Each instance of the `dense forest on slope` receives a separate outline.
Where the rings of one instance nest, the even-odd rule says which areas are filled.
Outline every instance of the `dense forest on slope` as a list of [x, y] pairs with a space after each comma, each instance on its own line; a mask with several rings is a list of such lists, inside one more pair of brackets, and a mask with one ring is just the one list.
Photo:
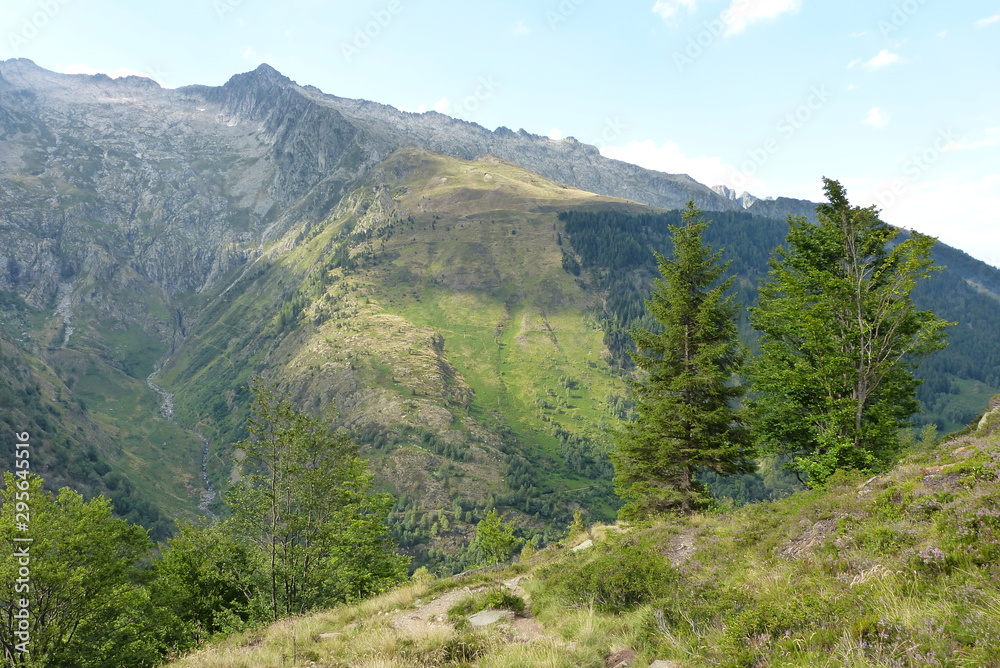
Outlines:
[[[989, 397], [1000, 389], [1000, 352], [995, 335], [1000, 329], [1000, 272], [954, 249], [938, 244], [933, 253], [936, 263], [946, 268], [917, 286], [913, 299], [919, 309], [928, 309], [957, 325], [949, 330], [950, 346], [927, 359], [917, 370], [917, 376], [926, 380], [919, 393], [924, 409], [917, 422], [937, 425], [941, 431], [951, 431], [961, 427], [982, 411]], [[576, 210], [559, 214], [577, 257], [565, 260], [569, 271], [585, 269], [604, 298], [601, 317], [606, 329], [605, 340], [618, 363], [628, 365], [631, 340], [627, 330], [635, 325], [650, 326], [645, 307], [657, 266], [652, 251], [670, 253], [668, 225], [680, 225], [680, 211], [646, 214], [611, 210], [597, 211]], [[768, 274], [767, 262], [773, 250], [783, 242], [788, 229], [786, 222], [752, 216], [744, 212], [706, 212], [704, 216], [714, 222], [705, 232], [705, 241], [723, 251], [724, 260], [730, 260], [738, 297], [747, 307], [756, 304], [758, 283]], [[756, 336], [743, 312], [740, 323], [743, 342], [753, 349]]]

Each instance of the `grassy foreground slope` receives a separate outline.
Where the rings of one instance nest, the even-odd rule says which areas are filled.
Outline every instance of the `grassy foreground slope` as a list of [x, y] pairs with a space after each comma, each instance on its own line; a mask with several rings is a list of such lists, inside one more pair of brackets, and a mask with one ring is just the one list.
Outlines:
[[[868, 479], [842, 475], [827, 491], [811, 491], [722, 513], [668, 519], [642, 527], [596, 526], [502, 571], [415, 584], [372, 600], [282, 622], [257, 632], [235, 636], [170, 665], [174, 668], [256, 668], [296, 665], [373, 667], [454, 666], [552, 667], [657, 666], [1000, 666], [1000, 397], [993, 398], [990, 410], [960, 437], [910, 453], [891, 473]], [[467, 613], [492, 601], [515, 596], [528, 600], [525, 611], [483, 628], [468, 624]], [[498, 588], [507, 590], [506, 597], [488, 593]]]

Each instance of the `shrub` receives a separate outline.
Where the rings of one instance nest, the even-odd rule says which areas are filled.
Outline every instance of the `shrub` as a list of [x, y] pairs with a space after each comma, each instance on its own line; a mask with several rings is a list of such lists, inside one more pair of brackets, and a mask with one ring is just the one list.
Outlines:
[[526, 605], [523, 599], [504, 587], [496, 587], [487, 591], [483, 597], [483, 609], [494, 609], [511, 610], [519, 615], [523, 615]]
[[448, 619], [453, 623], [460, 623], [465, 617], [485, 609], [498, 609], [511, 610], [520, 615], [524, 613], [526, 605], [523, 599], [502, 586], [496, 586], [483, 593], [470, 594], [460, 600], [448, 610]]
[[554, 594], [570, 605], [578, 605], [592, 602], [597, 611], [616, 613], [635, 606], [669, 596], [671, 589], [678, 579], [677, 573], [662, 554], [652, 546], [639, 544], [634, 537], [614, 537], [593, 557], [581, 555], [569, 561], [547, 567], [542, 577], [550, 583]]

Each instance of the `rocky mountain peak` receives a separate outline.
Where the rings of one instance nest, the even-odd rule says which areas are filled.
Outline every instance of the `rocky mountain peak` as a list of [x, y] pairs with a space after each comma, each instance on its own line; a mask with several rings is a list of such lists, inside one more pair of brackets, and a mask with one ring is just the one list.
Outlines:
[[738, 195], [735, 190], [724, 185], [715, 185], [712, 190], [732, 202], [740, 204], [744, 209], [748, 209], [761, 200], [755, 196], [746, 191]]
[[249, 72], [233, 75], [225, 85], [224, 87], [245, 85], [248, 82], [252, 82], [258, 85], [267, 86], [295, 84], [291, 79], [282, 74], [267, 63], [261, 63], [257, 68]]

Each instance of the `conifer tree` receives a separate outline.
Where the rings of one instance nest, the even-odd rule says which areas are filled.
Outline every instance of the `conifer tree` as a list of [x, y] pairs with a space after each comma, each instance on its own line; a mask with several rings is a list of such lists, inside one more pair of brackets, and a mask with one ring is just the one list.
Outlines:
[[817, 206], [818, 225], [792, 216], [786, 244], [771, 259], [771, 280], [761, 288], [759, 306], [751, 311], [753, 324], [761, 333], [761, 354], [750, 369], [756, 397], [750, 406], [754, 438], [764, 450], [793, 456], [791, 467], [812, 486], [819, 486], [838, 469], [877, 470], [892, 464], [898, 447], [897, 433], [919, 407], [914, 396], [919, 383], [912, 370], [920, 358], [944, 346], [947, 323], [929, 311], [917, 311], [910, 299], [911, 290], [935, 268], [929, 255], [935, 239], [912, 231], [905, 235], [880, 220], [876, 208], [850, 206], [844, 189], [836, 180], [824, 179], [828, 202]]
[[633, 388], [639, 416], [625, 427], [613, 458], [616, 470], [615, 483], [619, 496], [626, 502], [619, 514], [623, 519], [637, 519], [664, 511], [690, 512], [707, 501], [707, 493], [694, 477], [699, 469], [710, 469], [722, 475], [753, 470], [747, 449], [748, 439], [739, 413], [732, 405], [744, 394], [741, 386], [732, 382], [743, 361], [743, 350], [738, 340], [735, 319], [738, 310], [731, 292], [732, 278], [721, 280], [729, 264], [720, 262], [721, 253], [704, 245], [701, 235], [707, 226], [693, 202], [688, 203], [681, 226], [670, 226], [673, 248], [671, 258], [656, 254], [661, 278], [656, 280], [653, 295], [645, 304], [661, 328], [657, 332], [638, 327], [630, 332], [637, 348], [632, 357], [641, 374]]

